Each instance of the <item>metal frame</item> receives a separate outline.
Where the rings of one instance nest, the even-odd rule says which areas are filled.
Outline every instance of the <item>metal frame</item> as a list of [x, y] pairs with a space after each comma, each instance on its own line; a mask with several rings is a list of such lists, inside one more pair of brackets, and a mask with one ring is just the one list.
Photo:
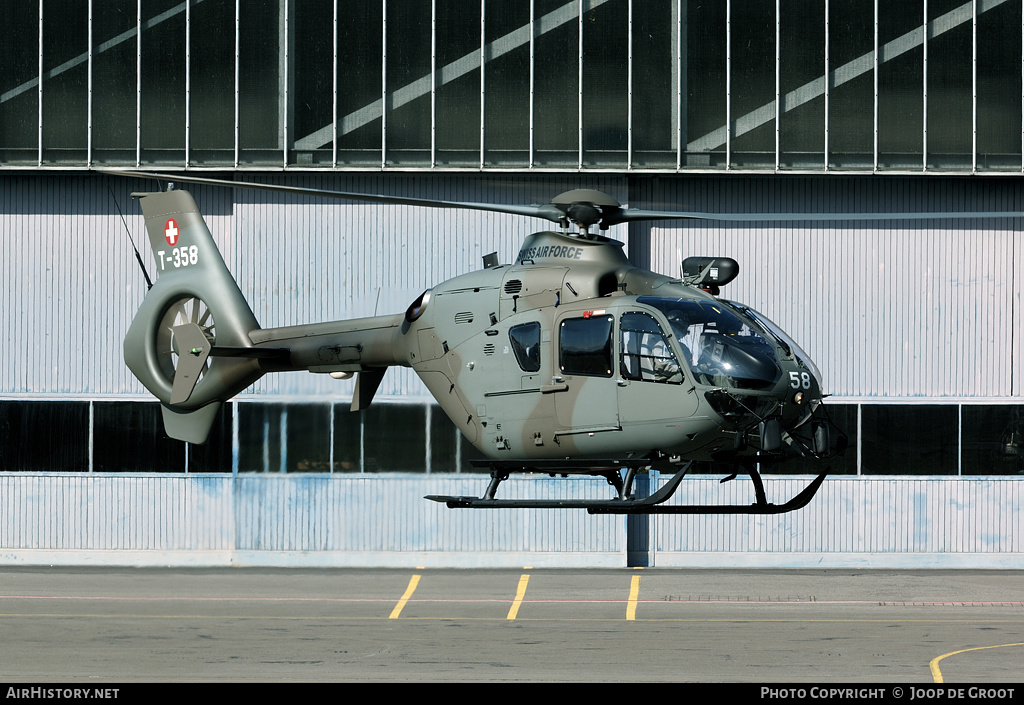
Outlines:
[[136, 165], [141, 167], [141, 105], [142, 45], [142, 0], [137, 0], [136, 35]]
[[233, 106], [234, 113], [233, 120], [233, 163], [236, 169], [239, 165], [239, 136], [240, 114], [240, 93], [239, 89], [240, 69], [240, 0], [235, 0], [234, 37], [234, 67]]
[[[732, 43], [733, 0], [725, 0], [725, 86], [724, 167], [704, 169], [685, 166], [687, 159], [685, 63], [687, 10], [684, 0], [670, 0], [673, 15], [674, 88], [673, 127], [676, 167], [648, 169], [635, 164], [633, 125], [634, 50], [634, 0], [599, 0], [589, 4], [579, 0], [566, 0], [562, 12], [572, 5], [577, 27], [576, 157], [575, 171], [617, 171], [611, 167], [585, 168], [583, 58], [585, 14], [604, 1], [626, 2], [627, 18], [626, 60], [630, 68], [627, 75], [626, 171], [672, 172], [727, 171], [737, 168], [733, 163], [733, 139], [736, 135], [732, 78], [733, 68]], [[930, 41], [937, 18], [930, 17], [929, 0], [923, 0], [922, 34], [923, 68], [921, 95], [923, 116], [921, 172], [979, 173], [978, 137], [978, 16], [995, 4], [968, 0], [956, 10], [966, 20], [965, 8], [970, 7], [971, 37], [971, 150], [969, 166], [962, 168], [930, 167], [928, 130]], [[827, 172], [833, 170], [830, 110], [834, 79], [830, 55], [830, 1], [820, 0], [824, 8], [824, 160], [819, 167], [804, 169], [783, 169], [781, 128], [786, 108], [781, 81], [782, 0], [775, 0], [775, 84], [774, 129], [775, 151], [773, 165], [743, 167], [744, 171]], [[281, 130], [281, 169], [302, 168], [291, 162], [293, 121], [288, 107], [291, 89], [289, 71], [294, 60], [290, 53], [293, 0], [280, 0]], [[154, 20], [158, 21], [184, 13], [185, 91], [184, 163], [173, 167], [202, 168], [191, 164], [191, 48], [192, 0], [185, 0]], [[97, 47], [93, 38], [95, 13], [94, 0], [88, 0], [88, 50], [75, 63], [87, 62], [87, 133], [84, 165], [60, 164], [61, 169], [92, 168], [95, 158], [93, 142], [93, 70]], [[49, 168], [44, 159], [44, 92], [49, 74], [44, 67], [44, 0], [36, 0], [38, 53], [36, 85], [37, 121], [36, 167]], [[872, 162], [868, 169], [842, 169], [848, 173], [880, 172], [879, 74], [882, 55], [879, 3], [875, 0], [874, 9]], [[529, 156], [525, 165], [496, 166], [495, 171], [537, 169], [535, 134], [535, 45], [538, 28], [535, 4], [531, 1], [529, 27]], [[381, 115], [380, 169], [423, 169], [414, 165], [388, 165], [388, 133], [389, 91], [387, 83], [387, 0], [382, 0]], [[488, 60], [486, 38], [487, 0], [480, 0], [479, 65], [480, 76], [479, 163], [459, 170], [486, 170], [486, 89], [485, 66]], [[152, 26], [153, 20], [144, 23], [142, 1], [137, 0], [135, 28], [136, 62], [136, 92], [135, 167], [142, 166], [142, 56], [144, 31]], [[341, 95], [338, 72], [338, 29], [340, 8], [336, 0], [333, 5], [332, 126], [321, 133], [332, 140], [331, 169], [338, 169], [338, 145]], [[437, 95], [443, 67], [438, 66], [437, 0], [431, 0], [431, 116], [430, 169], [437, 169]], [[240, 26], [242, 2], [235, 0], [234, 117], [233, 155], [228, 165], [210, 165], [209, 169], [240, 168]], [[1024, 117], [1024, 52], [1019, 68], [1022, 79], [1020, 110]], [[28, 83], [6, 93], [8, 99], [33, 87]], [[1019, 169], [983, 172], [997, 174], [1024, 173], [1024, 156]], [[886, 173], [912, 173], [916, 170], [885, 169]], [[1024, 155], [1024, 125], [1019, 140]], [[1024, 17], [1021, 19], [1021, 36], [1024, 43]]]
[[831, 71], [830, 52], [830, 3], [826, 0], [824, 4], [823, 21], [823, 35], [824, 39], [823, 50], [823, 140], [823, 158], [822, 167], [823, 171], [828, 172], [830, 168], [830, 154], [829, 129], [831, 90], [833, 79]]
[[382, 0], [382, 30], [381, 91], [381, 102], [382, 106], [381, 123], [381, 149], [380, 162], [382, 170], [387, 168], [387, 126], [388, 104], [387, 73], [387, 4], [388, 0]]
[[732, 87], [731, 83], [732, 77], [732, 34], [731, 30], [732, 0], [726, 0], [726, 86], [725, 91], [726, 113], [726, 123], [725, 128], [726, 140], [725, 144], [726, 148], [725, 169], [729, 170], [732, 166], [732, 133], [733, 129], [732, 110]]
[[921, 166], [922, 170], [927, 170], [928, 140], [928, 71], [929, 65], [928, 60], [929, 38], [930, 33], [928, 30], [928, 0], [923, 0], [923, 16], [922, 20], [924, 29], [922, 38], [923, 46], [922, 94], [922, 122], [923, 126], [922, 143], [922, 162]]
[[192, 2], [186, 2], [185, 39], [185, 133], [184, 137], [185, 151], [185, 165], [191, 164], [190, 144], [191, 124], [191, 13]]
[[480, 52], [479, 56], [480, 84], [479, 161], [479, 169], [485, 169], [485, 132], [486, 112], [485, 75], [486, 53], [486, 0], [480, 0]]

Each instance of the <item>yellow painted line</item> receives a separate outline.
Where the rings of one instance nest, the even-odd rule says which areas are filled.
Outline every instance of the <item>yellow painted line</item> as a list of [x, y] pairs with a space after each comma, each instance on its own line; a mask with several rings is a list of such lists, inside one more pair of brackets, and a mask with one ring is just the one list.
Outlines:
[[520, 606], [524, 598], [529, 580], [529, 574], [523, 574], [519, 580], [516, 595], [506, 618], [508, 620], [515, 620], [517, 616]]
[[940, 656], [932, 660], [929, 664], [934, 683], [943, 683], [943, 677], [938, 665], [940, 661], [950, 656], [974, 651], [998, 648], [1018, 646], [1024, 646], [1024, 643], [1013, 643], [1009, 644], [997, 645], [990, 646], [969, 648], [948, 653]]
[[404, 607], [415, 591], [421, 576], [418, 574], [414, 574], [411, 579], [407, 587], [405, 592], [390, 614], [389, 619], [397, 619], [400, 615]]
[[631, 621], [635, 620], [635, 618], [640, 582], [640, 575], [632, 575], [631, 584], [626, 614], [626, 620]]

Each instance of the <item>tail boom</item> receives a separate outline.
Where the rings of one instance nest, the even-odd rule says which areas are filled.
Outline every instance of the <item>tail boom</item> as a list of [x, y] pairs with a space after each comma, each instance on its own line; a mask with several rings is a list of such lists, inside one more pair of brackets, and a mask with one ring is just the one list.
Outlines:
[[358, 374], [353, 410], [367, 406], [389, 365], [412, 365], [398, 342], [403, 332], [403, 314], [262, 330], [224, 261], [208, 228], [189, 192], [172, 191], [140, 195], [147, 232], [157, 265], [158, 279], [146, 296], [124, 339], [124, 358], [127, 366], [149, 392], [162, 402], [165, 429], [170, 437], [201, 444], [206, 440], [222, 402], [238, 394], [268, 372], [305, 370], [318, 373]]

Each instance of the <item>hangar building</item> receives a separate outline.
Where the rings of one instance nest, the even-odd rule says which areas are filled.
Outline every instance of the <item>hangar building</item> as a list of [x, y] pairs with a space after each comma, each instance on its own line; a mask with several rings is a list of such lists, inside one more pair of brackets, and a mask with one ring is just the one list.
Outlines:
[[[348, 414], [352, 383], [298, 373], [265, 377], [226, 406], [210, 444], [192, 447], [164, 437], [157, 405], [123, 366], [120, 344], [146, 289], [130, 240], [152, 261], [133, 193], [158, 184], [100, 173], [100, 169], [128, 169], [450, 200], [536, 204], [573, 187], [597, 188], [634, 207], [726, 212], [1014, 211], [1024, 203], [1024, 16], [1017, 0], [517, 0], [380, 0], [350, 4], [337, 0], [41, 0], [2, 6], [6, 40], [0, 47], [0, 234], [5, 301], [0, 318], [8, 342], [0, 363], [0, 471], [20, 473], [466, 473], [473, 452], [409, 370], [390, 370], [370, 410]], [[731, 256], [740, 262], [741, 276], [722, 295], [762, 310], [802, 344], [823, 371], [831, 417], [848, 431], [852, 447], [832, 473], [871, 480], [872, 476], [958, 477], [987, 482], [1024, 473], [1024, 384], [1020, 218], [746, 224], [676, 221], [613, 226], [634, 264], [672, 275], [689, 255]], [[317, 200], [307, 197], [189, 186], [261, 324], [276, 326], [402, 311], [425, 287], [475, 268], [492, 250], [508, 263], [524, 237], [544, 225], [521, 217]]]

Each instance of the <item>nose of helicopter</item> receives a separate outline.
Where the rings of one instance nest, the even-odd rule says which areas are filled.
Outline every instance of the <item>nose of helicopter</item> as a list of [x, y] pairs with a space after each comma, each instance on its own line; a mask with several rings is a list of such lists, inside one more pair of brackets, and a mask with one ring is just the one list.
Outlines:
[[793, 441], [811, 455], [823, 455], [829, 453], [828, 433], [816, 428], [816, 422], [811, 423], [822, 400], [821, 384], [812, 366], [794, 358], [777, 360], [777, 379], [770, 389], [752, 389], [737, 385], [736, 381], [719, 376], [716, 380], [720, 385], [705, 389], [704, 396], [712, 410], [718, 415], [721, 431], [734, 437], [733, 449], [739, 451], [741, 455], [762, 451], [773, 453], [784, 450], [783, 446]]
[[782, 404], [782, 408], [784, 419], [798, 425], [807, 420], [821, 401], [822, 397], [821, 385], [819, 380], [812, 370], [794, 361], [783, 363], [784, 373], [779, 386], [776, 391], [776, 396]]

